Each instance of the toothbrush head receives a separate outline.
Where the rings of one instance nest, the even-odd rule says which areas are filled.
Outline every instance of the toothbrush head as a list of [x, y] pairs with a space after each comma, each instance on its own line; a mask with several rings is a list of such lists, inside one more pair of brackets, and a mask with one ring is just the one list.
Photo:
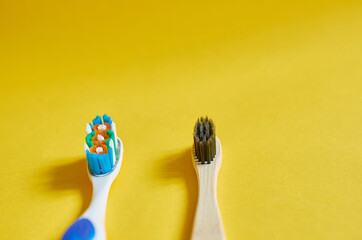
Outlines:
[[204, 118], [202, 117], [197, 120], [197, 121], [195, 125], [194, 132], [194, 154], [195, 160], [201, 163], [201, 164], [205, 164], [205, 163], [209, 164], [214, 160], [216, 153], [216, 143], [215, 126], [212, 120], [207, 117]]
[[103, 119], [98, 115], [91, 123], [87, 124], [86, 129], [87, 135], [85, 139], [84, 149], [86, 153], [88, 165], [89, 174], [93, 176], [104, 176], [112, 172], [121, 161], [121, 156], [123, 152], [121, 140], [117, 137], [115, 124], [108, 115], [103, 115]]

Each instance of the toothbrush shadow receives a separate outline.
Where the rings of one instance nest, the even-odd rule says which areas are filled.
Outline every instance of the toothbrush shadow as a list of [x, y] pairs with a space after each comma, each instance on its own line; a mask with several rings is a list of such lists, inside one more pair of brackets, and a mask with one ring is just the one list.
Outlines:
[[191, 234], [192, 230], [198, 194], [198, 184], [197, 179], [193, 165], [191, 155], [191, 150], [187, 149], [177, 154], [166, 157], [163, 162], [165, 162], [161, 169], [161, 174], [162, 178], [172, 179], [173, 178], [182, 178], [187, 188], [187, 208], [186, 215], [184, 220], [184, 224], [182, 236], [182, 240], [188, 240], [191, 238]]
[[92, 186], [90, 181], [88, 177], [86, 166], [86, 158], [79, 158], [66, 165], [59, 165], [54, 167], [47, 171], [47, 174], [49, 179], [46, 186], [48, 190], [53, 191], [57, 191], [57, 195], [59, 191], [72, 190], [78, 190], [82, 197], [82, 206], [80, 212], [77, 216], [78, 217], [87, 209], [90, 203], [92, 195]]

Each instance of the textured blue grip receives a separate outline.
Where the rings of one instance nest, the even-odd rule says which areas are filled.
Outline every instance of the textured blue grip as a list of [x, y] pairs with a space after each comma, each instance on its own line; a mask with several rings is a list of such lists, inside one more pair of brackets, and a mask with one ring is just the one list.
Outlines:
[[67, 229], [62, 238], [62, 240], [90, 240], [94, 238], [95, 234], [95, 229], [91, 221], [85, 218], [81, 218], [77, 220]]

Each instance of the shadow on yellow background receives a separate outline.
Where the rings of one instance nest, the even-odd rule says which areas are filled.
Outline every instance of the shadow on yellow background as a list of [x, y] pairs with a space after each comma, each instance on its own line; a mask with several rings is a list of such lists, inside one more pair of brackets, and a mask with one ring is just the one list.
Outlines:
[[[68, 164], [55, 166], [43, 171], [42, 175], [38, 177], [43, 180], [37, 188], [45, 190], [41, 193], [50, 197], [61, 196], [67, 191], [71, 190], [75, 194], [80, 194], [82, 201], [81, 208], [76, 216], [74, 220], [82, 214], [88, 207], [90, 203], [92, 195], [92, 186], [87, 174], [86, 162], [86, 158], [77, 158], [73, 159], [66, 159], [63, 161], [58, 159], [57, 162], [67, 162]], [[162, 185], [173, 185], [172, 180], [177, 179], [183, 181], [187, 189], [187, 205], [185, 217], [182, 221], [184, 226], [182, 232], [181, 239], [190, 239], [198, 193], [197, 179], [193, 167], [190, 149], [186, 149], [186, 150], [176, 153], [168, 155], [161, 159], [162, 165], [158, 166], [158, 169], [154, 169], [154, 178]], [[62, 236], [64, 230], [61, 230], [55, 235]], [[112, 211], [112, 208], [107, 208], [107, 211]], [[65, 230], [69, 226], [63, 226]]]
[[[87, 174], [86, 161], [88, 161], [84, 158], [74, 158], [70, 159], [63, 160], [68, 164], [52, 166], [41, 172], [38, 177], [43, 180], [38, 183], [40, 185], [33, 188], [42, 190], [41, 194], [47, 197], [52, 198], [57, 197], [61, 198], [62, 196], [67, 195], [67, 192], [72, 192], [72, 194], [79, 197], [81, 201], [81, 207], [78, 211], [78, 213], [74, 212], [73, 219], [69, 219], [70, 222], [77, 219], [88, 207], [90, 203], [92, 195], [92, 186]], [[60, 239], [64, 232], [69, 226], [65, 225], [63, 226], [59, 226], [59, 231], [55, 232], [53, 237], [58, 236], [57, 239]], [[64, 162], [58, 159], [57, 162]]]
[[87, 174], [86, 163], [86, 158], [82, 158], [78, 159], [68, 159], [64, 162], [71, 162], [65, 165], [55, 166], [44, 172], [44, 178], [50, 180], [44, 184], [45, 186], [44, 190], [45, 190], [44, 194], [52, 194], [54, 192], [70, 190], [74, 190], [78, 192], [81, 196], [83, 201], [82, 200], [81, 208], [78, 215], [79, 216], [88, 208], [92, 195], [92, 186]]
[[[193, 220], [195, 213], [195, 209], [197, 200], [198, 192], [198, 184], [194, 169], [193, 168], [191, 153], [190, 148], [179, 153], [174, 154], [167, 156], [163, 159], [162, 158], [163, 165], [161, 165], [159, 171], [154, 171], [159, 174], [154, 177], [168, 180], [176, 178], [183, 180], [187, 188], [187, 210], [185, 218], [183, 220], [184, 225], [181, 239], [190, 239], [193, 224]], [[168, 181], [163, 181], [166, 185]]]

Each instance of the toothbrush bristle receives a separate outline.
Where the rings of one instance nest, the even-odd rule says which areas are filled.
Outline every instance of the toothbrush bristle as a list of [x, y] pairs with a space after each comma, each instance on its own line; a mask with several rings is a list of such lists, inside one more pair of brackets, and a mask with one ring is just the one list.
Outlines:
[[101, 131], [106, 130], [107, 129], [106, 125], [102, 124], [101, 123], [98, 127], [98, 130]]
[[215, 126], [212, 120], [207, 117], [204, 118], [202, 117], [197, 120], [197, 121], [195, 125], [194, 132], [194, 148], [197, 161], [201, 162], [202, 164], [207, 163], [209, 164], [214, 158], [216, 154], [215, 128]]
[[106, 174], [112, 171], [116, 160], [115, 151], [116, 153], [116, 142], [117, 136], [115, 130], [115, 124], [109, 116], [105, 115], [102, 117], [96, 116], [93, 121], [93, 126], [90, 124], [88, 124], [86, 130], [87, 134], [86, 139], [86, 143], [84, 149], [86, 153], [89, 167], [89, 171], [93, 174], [97, 175], [101, 175]]
[[101, 144], [102, 144], [102, 142], [106, 139], [100, 134], [98, 134], [97, 137], [98, 143]]
[[97, 147], [96, 150], [97, 155], [98, 154], [103, 152], [103, 148], [101, 147]]

